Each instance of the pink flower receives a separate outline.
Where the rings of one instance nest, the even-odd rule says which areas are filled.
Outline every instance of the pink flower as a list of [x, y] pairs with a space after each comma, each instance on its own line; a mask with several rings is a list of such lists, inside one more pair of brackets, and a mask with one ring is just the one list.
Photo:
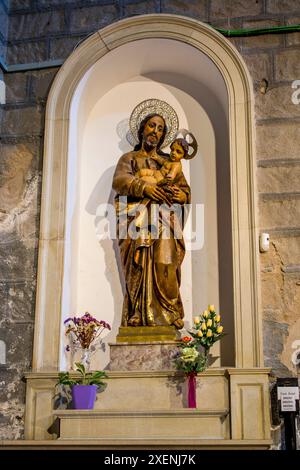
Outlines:
[[70, 317], [66, 319], [64, 323], [66, 326], [66, 335], [72, 335], [72, 341], [78, 343], [82, 348], [87, 349], [91, 346], [92, 343], [99, 339], [102, 333], [105, 329], [111, 330], [111, 326], [106, 322], [100, 319], [100, 321], [93, 317], [87, 312], [81, 317]]

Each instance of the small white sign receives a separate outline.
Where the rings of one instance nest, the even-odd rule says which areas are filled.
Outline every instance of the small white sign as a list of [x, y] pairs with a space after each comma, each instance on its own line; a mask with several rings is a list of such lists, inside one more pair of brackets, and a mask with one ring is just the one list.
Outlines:
[[1, 78], [0, 81], [0, 104], [5, 104], [6, 102], [6, 88], [5, 83]]
[[299, 400], [299, 388], [297, 387], [278, 387], [277, 391], [278, 395], [278, 400], [280, 400], [281, 404], [281, 410], [282, 412], [287, 411], [296, 411], [296, 400]]

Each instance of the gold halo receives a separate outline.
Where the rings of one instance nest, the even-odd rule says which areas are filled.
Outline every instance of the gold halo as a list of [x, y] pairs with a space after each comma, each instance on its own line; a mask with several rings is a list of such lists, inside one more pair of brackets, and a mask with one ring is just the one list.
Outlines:
[[128, 142], [133, 146], [139, 142], [138, 136], [138, 132], [141, 123], [146, 116], [150, 114], [157, 114], [163, 117], [165, 121], [167, 129], [166, 135], [164, 141], [161, 146], [161, 148], [165, 147], [173, 141], [178, 129], [178, 117], [174, 109], [167, 103], [161, 100], [157, 99], [147, 99], [138, 104], [134, 109], [131, 114], [129, 122], [130, 131], [128, 132], [127, 137]]
[[176, 134], [175, 138], [182, 138], [186, 141], [188, 145], [192, 150], [191, 152], [189, 151], [187, 155], [184, 158], [187, 160], [194, 158], [196, 154], [198, 149], [198, 145], [197, 141], [195, 137], [191, 132], [186, 129], [180, 129]]

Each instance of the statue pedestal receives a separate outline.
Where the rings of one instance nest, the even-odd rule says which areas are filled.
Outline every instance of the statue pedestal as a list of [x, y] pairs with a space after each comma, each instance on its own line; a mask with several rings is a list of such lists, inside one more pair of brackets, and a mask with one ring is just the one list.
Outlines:
[[114, 371], [158, 371], [175, 370], [174, 359], [179, 350], [177, 341], [159, 342], [143, 342], [135, 344], [131, 343], [118, 343], [110, 344], [110, 357], [109, 370]]
[[157, 326], [153, 327], [145, 326], [136, 327], [130, 326], [125, 327], [120, 327], [116, 340], [117, 343], [133, 343], [131, 344], [150, 342], [166, 342], [175, 341], [180, 339], [180, 334], [177, 329], [173, 326]]
[[174, 358], [179, 351], [178, 346], [178, 342], [180, 335], [174, 326], [136, 327], [120, 327], [115, 343], [110, 343], [110, 357], [109, 370], [114, 371], [158, 371], [175, 370]]

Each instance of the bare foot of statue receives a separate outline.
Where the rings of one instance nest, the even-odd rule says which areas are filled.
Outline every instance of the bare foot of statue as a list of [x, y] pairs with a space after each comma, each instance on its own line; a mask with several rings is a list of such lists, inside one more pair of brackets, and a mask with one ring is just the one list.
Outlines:
[[128, 322], [128, 325], [131, 326], [140, 326], [141, 324], [140, 318], [136, 316], [132, 316]]
[[182, 329], [184, 325], [184, 321], [182, 319], [178, 319], [176, 320], [175, 320], [173, 324], [174, 324], [177, 329]]

